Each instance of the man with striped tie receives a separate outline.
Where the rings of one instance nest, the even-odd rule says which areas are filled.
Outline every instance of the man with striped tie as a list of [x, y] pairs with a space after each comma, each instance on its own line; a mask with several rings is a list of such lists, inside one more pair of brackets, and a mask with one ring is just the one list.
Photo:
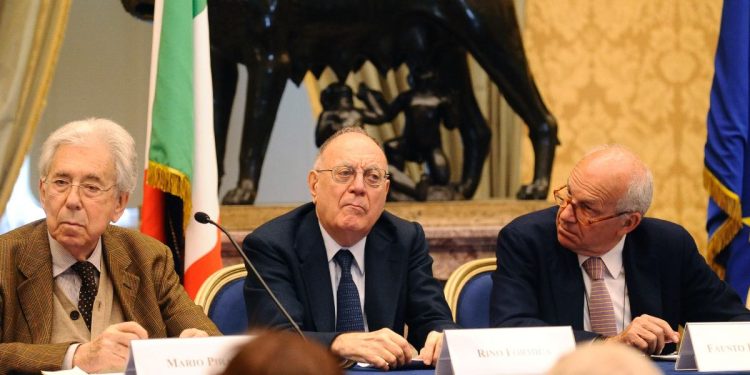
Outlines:
[[491, 325], [499, 327], [518, 326], [571, 325], [577, 341], [602, 340], [628, 344], [646, 353], [660, 353], [666, 345], [679, 342], [678, 325], [699, 321], [750, 320], [750, 314], [734, 291], [718, 278], [705, 262], [687, 231], [677, 224], [644, 216], [651, 202], [653, 185], [651, 172], [636, 155], [621, 146], [604, 146], [591, 151], [573, 168], [566, 185], [553, 191], [558, 206], [519, 217], [501, 230], [497, 245], [497, 269], [493, 275], [490, 315]]

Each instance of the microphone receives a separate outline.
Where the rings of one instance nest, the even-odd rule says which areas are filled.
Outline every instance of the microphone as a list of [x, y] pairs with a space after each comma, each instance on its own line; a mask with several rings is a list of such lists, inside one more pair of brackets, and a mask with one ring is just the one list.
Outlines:
[[297, 333], [304, 339], [306, 339], [298, 325], [292, 318], [288, 312], [279, 301], [276, 296], [256, 269], [251, 261], [228, 232], [220, 225], [212, 220], [209, 215], [204, 212], [199, 211], [194, 214], [194, 217], [196, 221], [202, 224], [212, 224], [224, 233], [229, 239], [236, 250], [243, 259], [252, 272], [278, 308]]

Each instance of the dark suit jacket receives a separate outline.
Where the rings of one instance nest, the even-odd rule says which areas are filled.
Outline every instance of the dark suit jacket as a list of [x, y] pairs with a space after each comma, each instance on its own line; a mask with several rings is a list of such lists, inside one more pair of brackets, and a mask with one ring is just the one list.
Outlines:
[[[69, 343], [51, 344], [54, 282], [52, 276], [52, 263], [45, 220], [40, 220], [0, 236], [0, 333], [0, 375], [12, 372], [30, 372], [37, 373], [41, 370], [59, 370]], [[125, 319], [135, 321], [144, 327], [150, 337], [177, 337], [185, 328], [199, 328], [213, 335], [220, 334], [216, 327], [190, 299], [179, 283], [170, 250], [158, 241], [134, 231], [110, 225], [102, 235], [103, 251], [103, 261], [111, 278], [115, 294], [119, 300]]]
[[[497, 244], [497, 270], [492, 274], [493, 284], [490, 306], [490, 324], [494, 327], [560, 325], [572, 325], [577, 341], [595, 338], [596, 333], [583, 331], [584, 285], [581, 269], [575, 253], [561, 246], [557, 240], [555, 221], [557, 206], [517, 218], [501, 230]], [[627, 235], [622, 254], [632, 318], [647, 314], [666, 320], [673, 329], [687, 322], [750, 320], [750, 314], [734, 291], [718, 278], [698, 252], [694, 240], [681, 226], [663, 220], [644, 218], [640, 225]]]
[[[411, 223], [384, 212], [368, 235], [365, 250], [365, 310], [369, 330], [374, 331], [385, 327], [401, 334], [408, 323], [408, 340], [417, 348], [422, 347], [429, 331], [455, 327], [440, 284], [432, 276], [432, 262], [421, 226], [416, 223]], [[309, 203], [263, 225], [245, 238], [243, 248], [259, 272], [306, 335], [329, 346], [336, 336], [334, 302], [325, 248], [314, 205]], [[290, 327], [255, 278], [248, 275], [245, 286], [245, 295], [250, 327], [268, 326]]]

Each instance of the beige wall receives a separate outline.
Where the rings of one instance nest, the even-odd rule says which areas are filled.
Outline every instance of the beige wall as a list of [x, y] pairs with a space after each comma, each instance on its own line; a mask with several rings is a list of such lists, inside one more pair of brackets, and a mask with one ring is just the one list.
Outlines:
[[[705, 125], [722, 4], [721, 0], [527, 0], [524, 41], [531, 68], [543, 97], [559, 121], [561, 142], [552, 176], [552, 186], [563, 185], [572, 166], [589, 148], [602, 143], [622, 143], [637, 152], [654, 172], [655, 184], [654, 202], [648, 214], [683, 224], [696, 239], [700, 248], [705, 249], [706, 237], [704, 228], [707, 195], [702, 186], [703, 150], [706, 134]], [[529, 142], [524, 140], [522, 172], [530, 174], [532, 154]], [[530, 180], [530, 175], [522, 175], [522, 181]]]
[[[53, 131], [65, 123], [90, 117], [103, 117], [111, 119], [128, 129], [136, 141], [139, 165], [144, 165], [143, 153], [145, 149], [146, 115], [147, 110], [151, 36], [151, 23], [139, 20], [129, 15], [118, 0], [77, 0], [72, 3], [65, 37], [43, 115], [30, 153], [32, 163], [30, 185], [35, 193], [38, 177], [36, 166], [42, 141]], [[141, 176], [139, 175], [137, 188], [129, 202], [129, 207], [138, 207], [141, 201]]]

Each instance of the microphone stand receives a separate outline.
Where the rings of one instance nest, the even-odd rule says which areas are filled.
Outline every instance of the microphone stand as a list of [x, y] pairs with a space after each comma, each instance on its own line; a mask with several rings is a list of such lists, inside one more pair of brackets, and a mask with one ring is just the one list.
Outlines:
[[245, 262], [267, 293], [270, 296], [274, 303], [294, 329], [303, 339], [306, 339], [298, 325], [279, 301], [276, 296], [256, 269], [251, 261], [228, 232], [220, 225], [212, 220], [209, 215], [203, 212], [196, 212], [194, 216], [195, 220], [203, 224], [212, 224], [224, 233], [229, 239], [233, 246]]

